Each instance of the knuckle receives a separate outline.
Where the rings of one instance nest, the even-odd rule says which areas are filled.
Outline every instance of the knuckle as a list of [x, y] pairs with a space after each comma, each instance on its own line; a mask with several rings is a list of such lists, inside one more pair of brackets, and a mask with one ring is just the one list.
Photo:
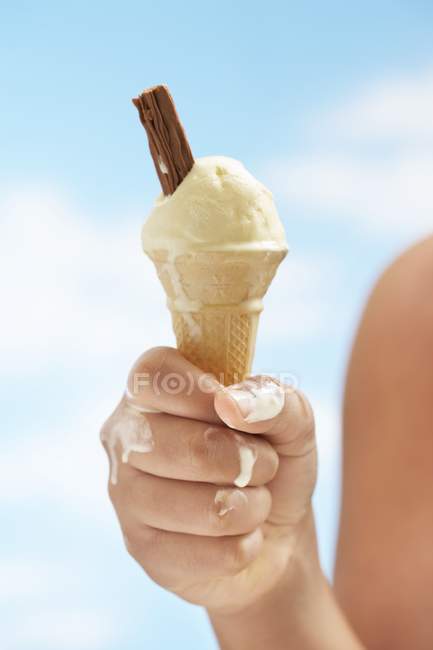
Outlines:
[[156, 511], [164, 505], [158, 498], [158, 490], [153, 480], [146, 480], [149, 478], [144, 474], [137, 472], [130, 476], [124, 481], [123, 488], [122, 501], [131, 513], [133, 512], [143, 520], [150, 514]]
[[159, 369], [168, 355], [172, 355], [176, 350], [168, 346], [155, 346], [145, 351], [139, 358], [134, 365], [134, 369], [138, 366], [144, 365], [153, 370]]
[[156, 346], [145, 351], [137, 360], [134, 364], [131, 370], [131, 375], [135, 371], [146, 369], [150, 372], [155, 372], [161, 368], [168, 356], [170, 356], [177, 351], [173, 348], [162, 346]]
[[300, 403], [304, 416], [306, 422], [308, 422], [311, 427], [314, 427], [314, 413], [311, 405], [309, 400], [304, 393], [300, 390], [296, 390], [295, 393]]
[[112, 420], [114, 413], [114, 411], [105, 421], [102, 425], [99, 431], [99, 439], [101, 444], [107, 452], [107, 441], [109, 440], [110, 436]]
[[143, 488], [140, 485], [141, 476], [133, 474], [127, 477], [119, 477], [118, 481], [114, 484], [110, 479], [108, 483], [108, 492], [111, 502], [118, 513], [131, 509], [131, 507], [142, 501]]
[[193, 469], [200, 470], [205, 466], [205, 462], [207, 455], [206, 445], [206, 441], [202, 433], [203, 432], [193, 432], [188, 438], [187, 448], [188, 460], [190, 465]]
[[127, 388], [129, 395], [133, 398], [152, 390], [152, 379], [157, 372], [162, 368], [168, 355], [173, 353], [173, 348], [165, 347], [160, 346], [152, 348], [144, 352], [136, 361], [133, 365], [129, 373], [127, 381]]
[[225, 435], [215, 428], [215, 430], [212, 429], [212, 435], [208, 435], [209, 431], [205, 432], [203, 436], [203, 460], [206, 464], [208, 466], [216, 465], [218, 460], [221, 455], [221, 449], [223, 444], [224, 436]]
[[150, 503], [154, 497], [155, 489], [154, 481], [152, 476], [138, 470], [132, 469], [128, 473], [127, 477], [123, 481], [124, 488], [127, 499], [132, 502], [138, 502], [142, 504], [148, 503], [147, 498], [148, 496]]
[[300, 402], [303, 415], [304, 416], [301, 421], [298, 434], [298, 438], [300, 442], [304, 443], [305, 446], [310, 448], [315, 445], [315, 423], [314, 412], [310, 403], [306, 396], [301, 391], [297, 391], [297, 396]]
[[288, 402], [286, 402], [285, 422], [280, 422], [280, 426], [284, 424], [286, 431], [287, 440], [276, 446], [278, 452], [283, 454], [287, 453], [295, 455], [305, 455], [313, 450], [316, 446], [314, 413], [309, 401], [301, 391], [297, 390], [290, 393]]
[[223, 435], [219, 435], [220, 433], [217, 427], [211, 427], [204, 431], [201, 429], [192, 433], [189, 438], [188, 443], [188, 457], [191, 467], [202, 473], [207, 472], [212, 468], [218, 467], [218, 461], [221, 457], [221, 450], [223, 443]]
[[127, 508], [125, 507], [124, 490], [117, 484], [114, 485], [109, 479], [108, 484], [108, 489], [107, 487], [108, 494], [111, 504], [115, 511], [119, 520], [127, 516]]
[[268, 517], [270, 513], [272, 506], [272, 495], [269, 489], [265, 486], [262, 486], [255, 488], [257, 503], [254, 509], [254, 513], [257, 519], [256, 523], [263, 523]]
[[126, 549], [129, 555], [144, 565], [149, 557], [151, 550], [157, 547], [158, 543], [158, 531], [155, 529], [148, 526], [139, 526], [133, 522], [131, 522], [122, 524], [122, 533]]
[[118, 502], [118, 491], [117, 486], [113, 484], [111, 480], [109, 480], [107, 489], [109, 498], [113, 506], [116, 507], [116, 506]]
[[244, 541], [244, 537], [238, 537], [230, 540], [226, 543], [224, 562], [227, 570], [235, 573], [244, 568], [248, 564], [250, 559], [247, 547]]
[[234, 546], [234, 565], [242, 569], [248, 563], [250, 558], [247, 549], [246, 545], [243, 538], [239, 538], [236, 542]]
[[300, 437], [300, 442], [302, 445], [305, 453], [310, 452], [316, 448], [315, 428], [314, 424], [310, 427], [305, 428]]
[[267, 445], [263, 450], [262, 454], [258, 454], [258, 458], [263, 458], [266, 464], [267, 478], [266, 483], [272, 480], [276, 475], [278, 471], [279, 465], [279, 458], [278, 454], [272, 446], [268, 442]]
[[125, 547], [129, 555], [135, 558], [138, 554], [139, 545], [138, 542], [136, 528], [132, 526], [123, 524], [122, 527], [122, 534]]
[[101, 445], [106, 449], [106, 445], [105, 440], [107, 432], [107, 423], [105, 422], [102, 426], [99, 431], [99, 440]]

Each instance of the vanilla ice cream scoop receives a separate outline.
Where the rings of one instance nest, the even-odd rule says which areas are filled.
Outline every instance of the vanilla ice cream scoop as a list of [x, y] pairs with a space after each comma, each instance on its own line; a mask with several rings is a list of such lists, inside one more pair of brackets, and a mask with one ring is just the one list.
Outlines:
[[210, 156], [196, 159], [192, 168], [172, 195], [159, 195], [143, 227], [142, 234], [143, 249], [147, 252], [158, 250], [168, 250], [175, 254], [186, 252], [261, 250], [278, 251], [287, 250], [287, 246], [284, 231], [277, 212], [271, 192], [248, 172], [242, 163], [232, 158], [221, 156]]
[[[263, 308], [262, 300], [287, 250], [285, 235], [270, 191], [250, 174], [240, 162], [229, 157], [214, 156], [195, 159], [193, 155], [168, 88], [160, 85], [145, 90], [133, 100], [147, 134], [150, 151], [163, 192], [157, 199], [142, 229], [143, 249], [153, 262], [166, 295], [178, 348], [185, 358], [226, 385], [239, 383], [250, 373], [254, 352], [259, 316]], [[255, 459], [250, 450], [246, 449], [241, 453], [241, 472], [237, 482], [244, 484], [251, 472]]]

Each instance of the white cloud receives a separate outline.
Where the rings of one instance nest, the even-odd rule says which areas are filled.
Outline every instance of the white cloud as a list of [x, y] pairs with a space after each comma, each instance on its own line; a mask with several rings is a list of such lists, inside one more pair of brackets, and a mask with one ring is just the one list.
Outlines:
[[327, 334], [338, 326], [341, 307], [341, 270], [336, 260], [330, 256], [322, 255], [301, 256], [290, 252], [279, 268], [267, 295], [264, 300], [264, 312], [261, 318], [258, 337], [259, 343], [267, 341], [277, 344], [283, 344], [289, 340], [293, 343], [304, 342]]
[[3, 303], [0, 344], [4, 370], [18, 364], [25, 370], [45, 368], [56, 363], [64, 367], [75, 367], [90, 358], [109, 356], [113, 359], [119, 352], [133, 354], [156, 341], [172, 340], [163, 296], [150, 262], [144, 259], [139, 247], [139, 225], [136, 220], [123, 217], [118, 226], [87, 221], [51, 192], [44, 194], [29, 192], [24, 189], [9, 196], [0, 206], [0, 235], [3, 270], [0, 277], [0, 290]]
[[55, 505], [83, 516], [91, 518], [93, 522], [104, 523], [112, 526], [114, 517], [107, 493], [108, 462], [98, 437], [98, 432], [103, 421], [113, 409], [115, 405], [102, 400], [86, 413], [83, 404], [83, 415], [65, 426], [63, 430], [36, 431], [30, 439], [11, 440], [4, 445], [0, 458], [0, 503], [4, 505], [12, 505], [21, 503]]
[[272, 177], [272, 181], [280, 196], [292, 205], [300, 206], [305, 210], [306, 218], [325, 221], [340, 219], [346, 223], [350, 220], [358, 227], [382, 234], [388, 233], [418, 236], [431, 232], [433, 209], [433, 155], [407, 154], [400, 153], [387, 160], [379, 160], [373, 157], [367, 159], [348, 152], [337, 155], [324, 153], [290, 160], [271, 167], [269, 173]]
[[19, 624], [12, 630], [7, 630], [2, 632], [3, 640], [11, 650], [29, 650], [33, 647], [42, 647], [47, 650], [103, 650], [113, 643], [114, 635], [113, 627], [108, 616], [99, 613], [86, 610], [61, 610], [54, 608], [50, 610], [43, 610], [30, 613], [23, 613]]
[[351, 99], [342, 106], [338, 107], [323, 119], [323, 125], [342, 136], [357, 139], [367, 139], [371, 138], [379, 140], [389, 139], [396, 140], [418, 140], [422, 143], [433, 138], [433, 70], [428, 70], [422, 74], [412, 77], [394, 78], [372, 83], [362, 89]]
[[[13, 614], [2, 618], [2, 646], [11, 650], [28, 650], [42, 647], [47, 650], [103, 650], [115, 641], [118, 633], [119, 625], [114, 612], [104, 613], [87, 609], [65, 608], [65, 594], [76, 600], [82, 599], [86, 585], [86, 574], [72, 568], [69, 563], [58, 563], [36, 556], [28, 558], [12, 556], [4, 556], [0, 564], [0, 602], [3, 610], [9, 611], [12, 606]], [[63, 601], [60, 608], [58, 602]]]
[[270, 185], [293, 209], [301, 209], [304, 218], [326, 222], [340, 220], [366, 232], [400, 238], [419, 237], [431, 232], [433, 209], [433, 72], [415, 78], [374, 83], [370, 90], [364, 90], [330, 112], [316, 118], [315, 124], [310, 125], [310, 134], [314, 143], [309, 151], [292, 158], [276, 161], [269, 166], [267, 173]]
[[74, 572], [68, 570], [66, 566], [36, 559], [30, 559], [14, 557], [10, 558], [2, 557], [0, 564], [0, 602], [9, 605], [14, 601], [21, 605], [25, 601], [48, 596], [64, 594], [65, 590], [70, 591], [71, 587], [80, 585], [79, 576]]

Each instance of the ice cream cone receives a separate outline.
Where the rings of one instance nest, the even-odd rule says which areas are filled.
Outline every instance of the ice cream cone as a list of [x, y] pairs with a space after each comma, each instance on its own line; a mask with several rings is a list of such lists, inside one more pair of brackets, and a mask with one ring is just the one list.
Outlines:
[[185, 357], [206, 372], [212, 373], [222, 383], [227, 385], [241, 381], [250, 372], [254, 353], [259, 316], [262, 309], [262, 300], [275, 274], [277, 267], [286, 254], [286, 250], [238, 250], [179, 253], [175, 255], [166, 250], [146, 251], [156, 266], [158, 275], [166, 293], [178, 347]]

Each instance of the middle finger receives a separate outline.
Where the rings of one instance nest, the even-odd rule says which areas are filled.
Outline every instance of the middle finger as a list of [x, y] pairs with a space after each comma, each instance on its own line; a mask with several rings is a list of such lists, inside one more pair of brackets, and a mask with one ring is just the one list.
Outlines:
[[[136, 412], [137, 419], [145, 418], [153, 441], [152, 451], [145, 453], [131, 452], [128, 457], [128, 463], [135, 468], [158, 476], [180, 480], [197, 481], [222, 485], [236, 485], [241, 488], [247, 485], [264, 485], [274, 477], [278, 467], [278, 456], [270, 443], [256, 435], [251, 435], [235, 431], [223, 425], [211, 425], [195, 420], [164, 414], [144, 414]], [[126, 405], [127, 410], [133, 408]]]

